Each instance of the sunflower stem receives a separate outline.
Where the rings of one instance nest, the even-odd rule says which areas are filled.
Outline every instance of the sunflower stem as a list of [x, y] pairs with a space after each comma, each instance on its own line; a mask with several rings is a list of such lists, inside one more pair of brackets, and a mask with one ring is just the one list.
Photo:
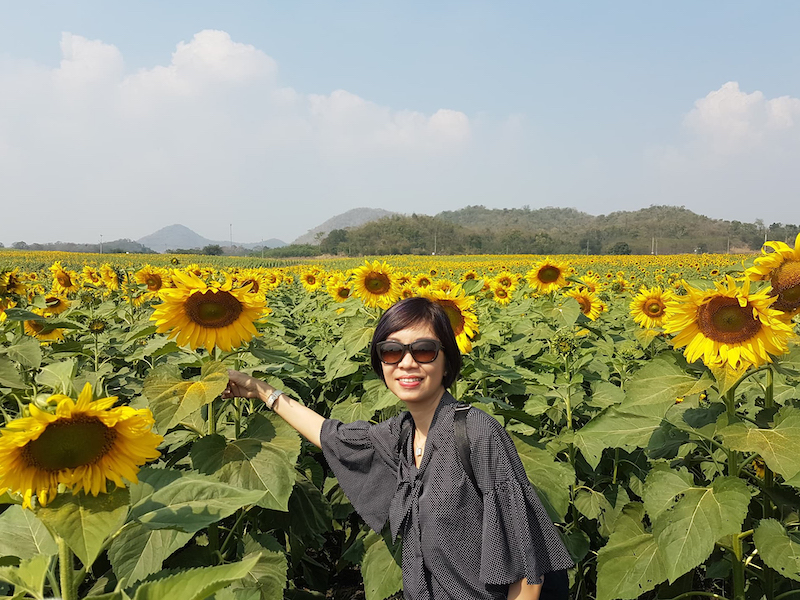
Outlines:
[[214, 435], [216, 432], [216, 416], [214, 408], [214, 402], [213, 400], [207, 404], [207, 417], [208, 435]]
[[[738, 382], [725, 393], [724, 399], [726, 407], [729, 424], [733, 422], [736, 418], [735, 393]], [[726, 449], [728, 460], [728, 475], [738, 477], [740, 472], [739, 457], [739, 453], [734, 450]]]
[[735, 534], [732, 539], [733, 543], [732, 554], [733, 554], [732, 567], [733, 600], [745, 600], [745, 566], [743, 560], [743, 549], [742, 542], [743, 534]]
[[64, 539], [59, 536], [57, 542], [59, 553], [60, 596], [62, 600], [78, 600], [77, 590], [75, 585], [74, 576], [73, 554]]
[[[765, 464], [764, 467], [764, 480], [762, 489], [763, 515], [765, 519], [774, 517], [774, 507], [771, 500], [770, 493], [774, 485], [773, 471]], [[772, 366], [768, 365], [766, 381], [764, 404], [766, 410], [774, 408], [774, 372]], [[774, 600], [775, 596], [775, 572], [771, 569], [767, 568], [765, 574], [765, 594], [766, 600]]]

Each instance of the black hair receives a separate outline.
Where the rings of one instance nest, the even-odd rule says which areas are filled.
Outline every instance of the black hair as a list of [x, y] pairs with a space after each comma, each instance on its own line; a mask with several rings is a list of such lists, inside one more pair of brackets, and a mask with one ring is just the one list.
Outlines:
[[444, 388], [449, 388], [456, 380], [460, 372], [462, 364], [462, 358], [451, 323], [444, 309], [435, 301], [422, 297], [413, 297], [399, 301], [388, 309], [382, 316], [375, 330], [370, 348], [372, 368], [381, 380], [385, 382], [382, 366], [377, 353], [377, 344], [385, 340], [392, 334], [405, 328], [420, 324], [425, 324], [430, 326], [441, 344], [445, 359], [445, 368], [443, 382]]

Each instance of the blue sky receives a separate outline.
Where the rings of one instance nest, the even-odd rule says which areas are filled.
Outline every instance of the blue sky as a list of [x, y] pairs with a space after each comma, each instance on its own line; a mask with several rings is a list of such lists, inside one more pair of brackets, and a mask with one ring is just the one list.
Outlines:
[[331, 216], [359, 206], [432, 214], [476, 203], [490, 207], [569, 206], [597, 215], [661, 204], [681, 205], [714, 218], [800, 222], [800, 168], [800, 4], [793, 2], [204, 2], [0, 2], [0, 197], [6, 206], [39, 206], [49, 216], [35, 222], [4, 219], [0, 225], [0, 242], [138, 238], [177, 221], [210, 238], [226, 239], [231, 224], [237, 241], [278, 237], [288, 242]]

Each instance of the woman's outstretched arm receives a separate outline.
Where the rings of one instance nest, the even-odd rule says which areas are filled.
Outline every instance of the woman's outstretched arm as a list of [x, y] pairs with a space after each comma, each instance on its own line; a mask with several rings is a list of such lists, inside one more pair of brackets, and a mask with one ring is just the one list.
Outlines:
[[[325, 420], [321, 415], [284, 394], [281, 394], [273, 405], [272, 409], [302, 435], [317, 447], [321, 447], [320, 437], [322, 425]], [[275, 389], [267, 383], [252, 376], [233, 370], [229, 370], [229, 383], [222, 395], [225, 398], [239, 397], [244, 398], [259, 398], [265, 402]]]

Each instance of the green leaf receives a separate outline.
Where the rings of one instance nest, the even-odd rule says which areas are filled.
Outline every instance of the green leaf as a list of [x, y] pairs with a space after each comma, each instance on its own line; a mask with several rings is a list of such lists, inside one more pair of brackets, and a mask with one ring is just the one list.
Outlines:
[[[725, 536], [739, 533], [747, 511], [751, 496], [748, 486], [739, 477], [717, 477], [710, 488], [686, 486], [676, 494], [672, 505], [654, 517], [653, 534], [665, 558], [668, 577], [671, 582], [700, 564], [710, 556], [716, 541]], [[663, 494], [657, 491], [652, 492], [660, 497], [680, 488], [671, 480], [672, 488]], [[661, 481], [651, 482], [648, 474], [648, 486], [661, 487]]]
[[32, 511], [24, 509], [19, 505], [12, 505], [0, 517], [0, 556], [15, 556], [21, 559], [27, 559], [37, 555], [53, 555], [57, 553], [57, 546], [53, 538], [41, 521], [36, 517]]
[[554, 520], [563, 521], [569, 508], [570, 500], [570, 488], [575, 482], [575, 473], [572, 467], [567, 463], [557, 461], [550, 452], [535, 447], [524, 438], [512, 434], [511, 436], [521, 459], [527, 475], [539, 494], [544, 496], [545, 506], [549, 505], [556, 513]]
[[286, 511], [295, 480], [294, 464], [289, 462], [285, 452], [278, 446], [252, 438], [243, 438], [230, 442], [220, 435], [204, 436], [194, 443], [191, 452], [194, 469], [242, 489], [262, 491], [262, 496], [256, 503], [264, 508]]
[[25, 389], [27, 386], [13, 362], [5, 357], [0, 357], [0, 385], [10, 388], [17, 389]]
[[[172, 528], [186, 532], [193, 533], [232, 514], [237, 510], [245, 506], [257, 504], [263, 495], [261, 490], [245, 490], [197, 473], [184, 472], [177, 478], [156, 489], [132, 506], [130, 517], [153, 529], [163, 529]], [[160, 478], [156, 475], [152, 481], [158, 485]], [[149, 478], [153, 470], [144, 476]], [[145, 485], [152, 485], [145, 479]], [[140, 475], [140, 481], [144, 478]]]
[[128, 511], [129, 494], [127, 489], [118, 489], [108, 494], [101, 494], [96, 497], [81, 492], [76, 495], [60, 494], [45, 507], [37, 509], [36, 514], [54, 536], [61, 536], [87, 569], [92, 565], [100, 552], [107, 537], [118, 531], [123, 524]]
[[258, 557], [252, 557], [240, 562], [218, 566], [190, 569], [160, 580], [144, 583], [136, 589], [134, 600], [163, 600], [167, 598], [180, 598], [180, 600], [203, 600], [234, 582], [246, 576], [254, 568], [258, 561]]
[[15, 586], [17, 592], [24, 590], [36, 598], [42, 598], [43, 594], [45, 577], [47, 573], [50, 561], [50, 556], [36, 556], [29, 559], [23, 560], [18, 567], [0, 567], [0, 581], [4, 581]]
[[330, 504], [315, 485], [301, 476], [293, 489], [289, 503], [289, 518], [293, 534], [307, 547], [321, 548], [325, 541], [323, 534], [332, 530], [332, 513]]
[[593, 392], [590, 403], [592, 405], [602, 409], [622, 403], [625, 398], [625, 393], [620, 387], [607, 381], [598, 381], [593, 387]]
[[118, 581], [124, 579], [129, 584], [142, 580], [148, 576], [161, 570], [164, 561], [173, 553], [182, 547], [192, 538], [192, 534], [170, 529], [152, 530], [139, 523], [129, 523], [109, 547], [108, 556]]
[[242, 437], [247, 438], [252, 438], [267, 442], [280, 448], [286, 453], [287, 459], [292, 465], [296, 463], [301, 451], [301, 439], [297, 431], [283, 419], [273, 412], [258, 413], [252, 417]]
[[364, 400], [372, 404], [375, 411], [390, 407], [397, 405], [400, 401], [387, 387], [383, 381], [377, 378], [365, 380], [363, 384], [364, 392]]
[[669, 408], [675, 404], [677, 398], [706, 390], [712, 383], [706, 374], [699, 380], [682, 368], [677, 362], [676, 356], [668, 354], [657, 358], [648, 363], [641, 369], [635, 373], [625, 386], [625, 399], [619, 407], [621, 411], [632, 414], [663, 418]]
[[174, 365], [162, 365], [152, 370], [145, 380], [143, 390], [148, 400], [159, 430], [165, 432], [175, 426], [188, 416], [218, 397], [226, 387], [228, 382], [227, 367], [218, 361], [203, 364], [200, 377], [190, 380], [182, 379], [179, 368]]
[[785, 407], [779, 411], [775, 419], [775, 426], [771, 429], [761, 429], [750, 424], [739, 423], [731, 425], [723, 429], [720, 433], [726, 446], [734, 450], [750, 453], [758, 453], [764, 460], [769, 468], [788, 480], [800, 473], [800, 454], [798, 450], [800, 446], [800, 410], [790, 407]]
[[362, 327], [360, 328], [347, 329], [340, 342], [344, 348], [346, 358], [351, 358], [360, 352], [368, 346], [372, 338], [374, 331], [374, 327]]
[[623, 508], [623, 513], [617, 520], [616, 526], [607, 543], [598, 553], [597, 572], [597, 600], [632, 600], [653, 589], [660, 583], [667, 579], [666, 561], [652, 534], [645, 531], [641, 521], [641, 512], [635, 503]]
[[604, 449], [617, 447], [629, 450], [646, 447], [653, 432], [660, 426], [661, 417], [628, 413], [619, 408], [611, 407], [593, 419], [589, 423], [573, 434], [572, 441], [581, 451], [584, 457], [593, 469], [598, 467]]
[[383, 600], [402, 589], [402, 575], [400, 565], [402, 543], [397, 543], [394, 552], [390, 551], [383, 539], [379, 539], [369, 547], [365, 554], [362, 564], [362, 574], [365, 590], [366, 600]]
[[17, 362], [24, 367], [33, 368], [38, 368], [41, 364], [42, 360], [42, 356], [41, 344], [35, 339], [28, 337], [21, 339], [13, 345], [8, 348], [6, 352], [8, 357]]
[[250, 533], [244, 539], [244, 559], [258, 556], [258, 562], [243, 579], [233, 585], [231, 589], [250, 589], [255, 588], [259, 591], [256, 598], [263, 600], [282, 599], [287, 580], [288, 561], [283, 549], [273, 536], [262, 533]]
[[653, 466], [646, 479], [643, 498], [645, 509], [652, 521], [671, 507], [674, 503], [674, 498], [688, 489], [694, 487], [692, 476], [685, 468], [673, 469], [663, 462]]
[[371, 420], [376, 410], [370, 401], [357, 401], [354, 397], [350, 397], [336, 404], [332, 409], [329, 418], [341, 421], [344, 423], [351, 423], [355, 421], [364, 420], [368, 421]]
[[781, 523], [773, 519], [766, 519], [761, 521], [755, 530], [753, 538], [758, 552], [765, 564], [784, 576], [800, 582], [800, 543], [790, 538]]
[[35, 377], [36, 382], [43, 386], [51, 388], [55, 393], [61, 393], [67, 395], [71, 395], [74, 391], [71, 379], [75, 376], [77, 363], [74, 357], [60, 362], [52, 363], [42, 368], [39, 374]]

